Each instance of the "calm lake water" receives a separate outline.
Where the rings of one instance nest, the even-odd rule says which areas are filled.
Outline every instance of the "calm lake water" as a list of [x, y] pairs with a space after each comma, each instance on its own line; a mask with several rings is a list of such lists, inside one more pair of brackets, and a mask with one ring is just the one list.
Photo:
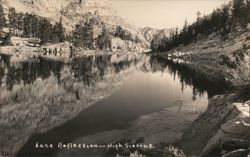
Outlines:
[[[223, 92], [223, 85], [221, 80], [213, 80], [209, 79], [203, 74], [193, 69], [188, 68], [185, 64], [179, 64], [163, 59], [141, 54], [136, 55], [124, 55], [92, 56], [75, 59], [66, 64], [41, 58], [36, 59], [19, 63], [11, 63], [9, 56], [1, 56], [0, 63], [0, 140], [0, 150], [2, 155], [13, 156], [44, 156], [63, 155], [62, 150], [57, 148], [49, 149], [39, 149], [35, 148], [36, 143], [57, 145], [59, 142], [66, 143], [71, 142], [94, 135], [113, 130], [125, 130], [134, 126], [133, 122], [137, 121], [141, 117], [162, 111], [170, 108], [177, 107], [176, 112], [181, 112], [183, 106], [187, 105], [189, 109], [193, 110], [198, 114], [202, 113], [207, 107], [208, 98], [212, 96]], [[176, 123], [171, 118], [169, 123]], [[67, 149], [63, 151], [67, 153]]]

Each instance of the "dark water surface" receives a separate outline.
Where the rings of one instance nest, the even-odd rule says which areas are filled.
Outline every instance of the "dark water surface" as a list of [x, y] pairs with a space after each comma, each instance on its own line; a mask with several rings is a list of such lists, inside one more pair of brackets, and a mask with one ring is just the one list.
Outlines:
[[3, 155], [32, 156], [52, 156], [58, 153], [60, 149], [39, 149], [35, 148], [36, 142], [56, 145], [60, 142], [67, 143], [79, 138], [114, 129], [120, 130], [129, 128], [132, 122], [142, 116], [157, 112], [176, 105], [180, 106], [180, 100], [182, 100], [182, 104], [194, 104], [193, 108], [199, 108], [200, 112], [206, 108], [208, 98], [212, 96], [223, 92], [223, 85], [221, 80], [212, 80], [207, 78], [201, 73], [189, 68], [185, 65], [179, 64], [159, 58], [145, 55], [110, 55], [108, 56], [92, 56], [75, 59], [69, 63], [57, 62], [40, 58], [29, 61], [18, 63], [11, 63], [9, 56], [1, 56], [0, 65], [0, 118], [1, 116], [0, 131], [0, 150]]

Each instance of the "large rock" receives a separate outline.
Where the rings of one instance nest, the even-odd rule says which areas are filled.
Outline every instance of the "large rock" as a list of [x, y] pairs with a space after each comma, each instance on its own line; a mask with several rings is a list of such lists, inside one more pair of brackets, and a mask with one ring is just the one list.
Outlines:
[[207, 111], [198, 118], [186, 132], [183, 136], [183, 148], [184, 152], [191, 156], [216, 156], [231, 152], [240, 149], [248, 149], [250, 146], [250, 137], [249, 133], [250, 131], [249, 110], [249, 106], [248, 102], [244, 103], [233, 103], [235, 100], [235, 95], [225, 95], [221, 96], [215, 96], [209, 101], [209, 105]]
[[[250, 104], [242, 103], [234, 103], [230, 106], [234, 106], [239, 113], [236, 117], [228, 121], [221, 125], [217, 132], [213, 137], [208, 143], [202, 153], [202, 156], [207, 156], [214, 152], [216, 150], [220, 150], [225, 152], [229, 152], [227, 153], [228, 155], [226, 156], [229, 156], [229, 154], [236, 154], [246, 152], [249, 147], [250, 149], [250, 134], [249, 136], [250, 128], [250, 123], [249, 116], [250, 112], [249, 107]], [[247, 150], [245, 151], [235, 151], [237, 150]], [[247, 153], [250, 153], [249, 149]]]
[[250, 32], [250, 22], [247, 27], [247, 28]]

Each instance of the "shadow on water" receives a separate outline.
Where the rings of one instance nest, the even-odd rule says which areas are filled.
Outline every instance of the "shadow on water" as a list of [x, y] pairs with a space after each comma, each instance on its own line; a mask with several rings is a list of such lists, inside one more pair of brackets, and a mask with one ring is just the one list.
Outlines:
[[[190, 68], [184, 64], [178, 64], [171, 61], [160, 58], [143, 55], [134, 56], [124, 55], [117, 56], [88, 56], [74, 59], [70, 64], [66, 64], [40, 58], [33, 61], [18, 63], [11, 63], [9, 56], [2, 56], [0, 64], [0, 91], [5, 85], [9, 91], [12, 91], [14, 86], [22, 84], [26, 89], [27, 84], [32, 89], [34, 85], [39, 77], [47, 83], [49, 78], [53, 75], [56, 79], [59, 87], [66, 91], [66, 94], [57, 96], [58, 98], [41, 97], [47, 101], [44, 103], [32, 96], [25, 99], [40, 103], [42, 107], [48, 107], [48, 117], [45, 116], [42, 123], [34, 129], [32, 126], [24, 126], [20, 128], [15, 127], [19, 122], [7, 123], [0, 127], [7, 128], [1, 131], [6, 137], [0, 139], [11, 141], [5, 148], [7, 153], [19, 154], [16, 156], [51, 156], [56, 154], [60, 150], [56, 149], [35, 149], [36, 142], [54, 144], [55, 146], [60, 142], [66, 143], [80, 137], [114, 129], [125, 129], [130, 126], [130, 122], [143, 115], [159, 111], [167, 107], [167, 104], [177, 99], [172, 95], [167, 97], [163, 94], [169, 93], [173, 94], [173, 90], [167, 87], [180, 88], [183, 93], [192, 96], [191, 100], [187, 99], [186, 102], [195, 101], [198, 99], [207, 99], [204, 95], [211, 96], [222, 93], [226, 89], [223, 80], [213, 80], [201, 72], [195, 70]], [[62, 99], [73, 96], [73, 104], [60, 104], [62, 107], [55, 108], [59, 111], [50, 110], [52, 105], [47, 103], [48, 99]], [[74, 103], [77, 111], [71, 113], [71, 118], [62, 119], [59, 126], [51, 122], [53, 116], [63, 118], [60, 116], [72, 111], [63, 111], [63, 105], [73, 107]], [[9, 132], [18, 132], [17, 128], [26, 135], [27, 141], [24, 140], [21, 135], [17, 145], [18, 151], [12, 151], [7, 148], [14, 144], [18, 135], [12, 137]], [[85, 109], [78, 107], [88, 104], [89, 102], [91, 106]], [[34, 119], [25, 119], [25, 121], [30, 121], [36, 124]], [[11, 120], [12, 110], [6, 120]], [[68, 68], [69, 76], [65, 77], [64, 75]], [[153, 87], [155, 79], [159, 86]], [[166, 86], [160, 85], [161, 81], [166, 83]], [[191, 88], [191, 92], [183, 90], [187, 88]], [[19, 100], [19, 104], [26, 103]], [[0, 98], [0, 107], [3, 102]], [[45, 130], [40, 133], [39, 129]], [[122, 82], [124, 86], [118, 85]], [[135, 89], [134, 85], [139, 85]], [[43, 129], [38, 127], [43, 125]], [[118, 89], [114, 90], [115, 87], [119, 87]], [[13, 100], [10, 102], [18, 103]], [[33, 109], [30, 110], [32, 115]], [[0, 141], [4, 143], [7, 141]]]

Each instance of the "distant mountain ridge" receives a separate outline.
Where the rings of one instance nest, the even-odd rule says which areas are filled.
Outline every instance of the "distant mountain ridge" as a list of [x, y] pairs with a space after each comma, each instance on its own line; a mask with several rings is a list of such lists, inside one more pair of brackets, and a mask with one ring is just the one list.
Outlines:
[[173, 29], [172, 28], [160, 29], [153, 28], [149, 27], [143, 27], [145, 28], [140, 28], [140, 30], [145, 39], [149, 42], [151, 42], [154, 38], [157, 42], [158, 41], [163, 38], [165, 37], [169, 37], [170, 34]]

